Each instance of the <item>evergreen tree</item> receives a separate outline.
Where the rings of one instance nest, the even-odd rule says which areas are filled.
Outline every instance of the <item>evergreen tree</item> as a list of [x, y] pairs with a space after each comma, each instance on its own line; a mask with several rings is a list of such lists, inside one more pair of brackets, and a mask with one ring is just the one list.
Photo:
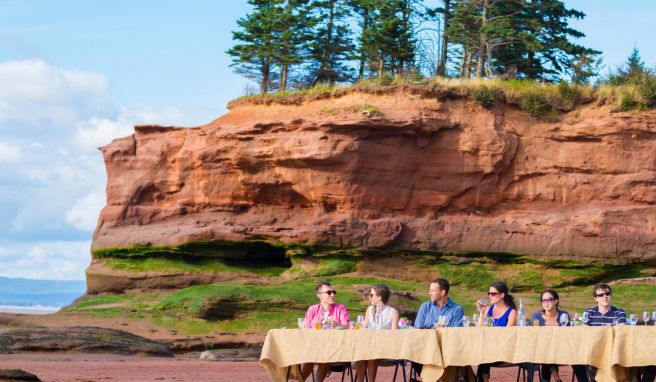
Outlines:
[[248, 3], [254, 7], [253, 12], [244, 18], [240, 18], [237, 22], [240, 30], [232, 32], [234, 40], [243, 42], [234, 46], [226, 52], [234, 59], [231, 66], [236, 68], [236, 72], [256, 81], [259, 85], [260, 93], [265, 94], [272, 85], [274, 62], [274, 57], [276, 50], [276, 29], [281, 10], [279, 6], [282, 0], [249, 0]]
[[379, 9], [372, 21], [371, 33], [367, 40], [367, 48], [373, 60], [374, 71], [380, 76], [389, 73], [393, 75], [400, 73], [414, 64], [415, 44], [415, 39], [413, 35], [413, 22], [412, 17], [414, 13], [413, 2], [409, 0], [388, 0], [380, 3]]
[[319, 20], [318, 26], [314, 31], [314, 38], [310, 42], [309, 53], [310, 61], [308, 69], [308, 82], [313, 84], [324, 83], [334, 84], [351, 80], [352, 76], [352, 70], [347, 64], [353, 55], [354, 47], [350, 37], [351, 33], [347, 18], [349, 14], [346, 0], [314, 0], [311, 4], [312, 14], [308, 15]]
[[359, 37], [357, 39], [357, 45], [355, 58], [358, 62], [358, 79], [360, 80], [364, 79], [367, 62], [371, 60], [373, 53], [370, 46], [374, 30], [372, 24], [373, 20], [376, 16], [376, 12], [378, 12], [382, 3], [381, 0], [350, 0], [348, 4], [353, 11], [355, 12], [360, 29]]
[[316, 25], [317, 20], [308, 16], [308, 0], [287, 0], [278, 14], [276, 21], [274, 36], [274, 61], [280, 68], [279, 91], [286, 91], [291, 67], [302, 63], [308, 51], [308, 44], [312, 37], [312, 28]]

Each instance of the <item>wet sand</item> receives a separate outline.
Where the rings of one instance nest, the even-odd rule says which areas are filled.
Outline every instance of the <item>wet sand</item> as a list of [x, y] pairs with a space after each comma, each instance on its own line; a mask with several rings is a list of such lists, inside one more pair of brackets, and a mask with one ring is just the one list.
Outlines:
[[[0, 369], [22, 369], [37, 375], [45, 382], [87, 382], [106, 381], [139, 382], [183, 381], [196, 382], [238, 381], [259, 382], [271, 382], [263, 366], [256, 362], [207, 361], [186, 357], [167, 358], [92, 354], [58, 353], [18, 353], [18, 354], [0, 354]], [[517, 368], [493, 368], [491, 382], [510, 382], [516, 380]], [[394, 367], [379, 368], [377, 381], [392, 381]], [[571, 367], [562, 367], [561, 378], [565, 381], [571, 380]], [[336, 382], [341, 380], [341, 374], [333, 374], [327, 381]], [[400, 373], [395, 380], [404, 381]], [[540, 381], [536, 373], [534, 381]], [[346, 376], [345, 381], [351, 380]]]

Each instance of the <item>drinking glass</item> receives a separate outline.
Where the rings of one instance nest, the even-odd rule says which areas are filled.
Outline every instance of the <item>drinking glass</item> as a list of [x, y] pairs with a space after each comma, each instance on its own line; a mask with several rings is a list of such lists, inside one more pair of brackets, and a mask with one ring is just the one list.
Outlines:
[[321, 329], [322, 325], [320, 321], [316, 322], [314, 325], [315, 329]]
[[559, 318], [559, 322], [561, 326], [567, 326], [569, 322], [569, 318], [567, 314], [566, 313], [562, 313]]
[[297, 324], [299, 329], [304, 329], [305, 327], [305, 318], [298, 318], [297, 320]]
[[478, 325], [479, 318], [479, 314], [473, 314], [472, 317], [472, 322], [474, 325]]
[[638, 319], [638, 315], [636, 314], [630, 314], [629, 318], [629, 322], [631, 326], [635, 326], [637, 323]]
[[364, 316], [362, 315], [358, 315], [356, 321], [359, 328], [362, 328], [364, 323]]
[[587, 324], [589, 320], [589, 313], [586, 311], [584, 311], [581, 316], [581, 323], [582, 321], [584, 325], [588, 325]]
[[619, 318], [615, 318], [614, 320], [613, 318], [613, 324], [611, 325], [616, 326], [619, 324]]
[[464, 327], [469, 327], [471, 322], [469, 316], [463, 316], [462, 321]]
[[441, 315], [443, 316], [440, 316], [440, 326], [442, 327], [446, 327], [447, 325], [447, 317], [445, 315]]
[[643, 321], [645, 326], [647, 326], [647, 324], [650, 319], [650, 313], [647, 311], [643, 311]]
[[540, 326], [540, 321], [538, 319], [534, 319], [533, 322], [533, 326]]
[[651, 319], [653, 323], [654, 326], [656, 326], [656, 311], [653, 311], [652, 313], [652, 317]]

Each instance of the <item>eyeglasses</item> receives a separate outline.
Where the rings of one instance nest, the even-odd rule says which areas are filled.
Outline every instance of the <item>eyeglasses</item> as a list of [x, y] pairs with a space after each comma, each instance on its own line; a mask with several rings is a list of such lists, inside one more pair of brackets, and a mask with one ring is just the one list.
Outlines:
[[501, 294], [498, 292], [488, 292], [488, 295], [491, 296], [495, 296]]
[[542, 299], [541, 302], [552, 302], [556, 300], [553, 298], [545, 298], [547, 299]]
[[611, 296], [611, 292], [602, 292], [604, 293], [595, 294], [596, 297], [604, 297], [608, 296], [609, 297]]
[[320, 293], [324, 293], [330, 296], [331, 295], [336, 295], [337, 293], [337, 291], [335, 290], [330, 290], [326, 291]]

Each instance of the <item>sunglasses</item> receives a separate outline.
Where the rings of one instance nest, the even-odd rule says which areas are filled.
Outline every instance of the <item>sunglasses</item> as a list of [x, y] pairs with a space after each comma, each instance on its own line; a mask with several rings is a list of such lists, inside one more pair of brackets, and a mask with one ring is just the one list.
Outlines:
[[500, 294], [502, 293], [496, 292], [488, 292], [488, 296], [495, 296]]
[[609, 297], [611, 296], [611, 292], [604, 292], [602, 293], [597, 294], [594, 296], [599, 297], [604, 297], [608, 296]]
[[336, 295], [337, 293], [337, 291], [335, 290], [328, 290], [330, 291], [325, 291], [320, 293], [324, 293], [330, 296], [332, 295]]
[[552, 302], [556, 300], [553, 298], [545, 298], [547, 299], [542, 299], [541, 302]]

